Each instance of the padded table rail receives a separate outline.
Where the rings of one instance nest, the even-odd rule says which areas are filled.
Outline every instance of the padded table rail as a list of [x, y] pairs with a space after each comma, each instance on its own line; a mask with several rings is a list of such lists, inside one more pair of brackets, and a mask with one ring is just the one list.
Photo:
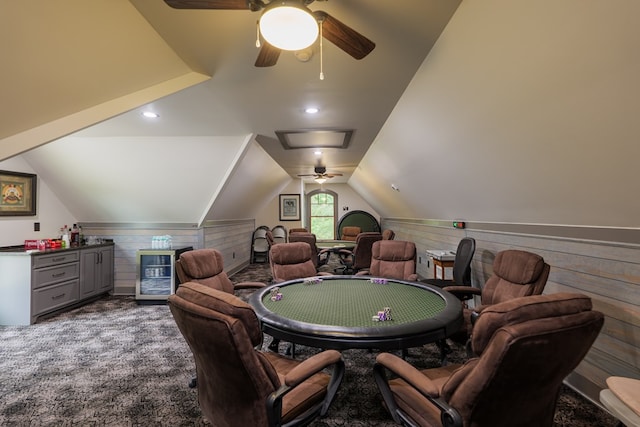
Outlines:
[[[333, 349], [362, 348], [399, 349], [416, 346], [441, 339], [457, 331], [462, 323], [462, 309], [458, 298], [436, 287], [419, 283], [388, 279], [384, 284], [371, 282], [370, 277], [356, 276], [323, 276], [318, 283], [308, 283], [304, 280], [295, 280], [267, 287], [254, 293], [249, 299], [262, 323], [264, 332], [274, 337], [301, 344]], [[374, 321], [373, 316], [386, 307], [391, 308], [391, 321]], [[282, 300], [271, 301], [271, 289], [279, 286]]]

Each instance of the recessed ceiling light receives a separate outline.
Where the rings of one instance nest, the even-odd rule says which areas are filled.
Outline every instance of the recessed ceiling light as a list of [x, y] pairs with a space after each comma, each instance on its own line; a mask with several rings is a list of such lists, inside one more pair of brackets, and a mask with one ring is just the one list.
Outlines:
[[315, 114], [319, 112], [319, 109], [315, 107], [309, 107], [305, 109], [305, 112], [308, 114]]
[[318, 151], [314, 151], [314, 155], [319, 156], [323, 155], [322, 154], [322, 151], [316, 150]]
[[142, 114], [144, 117], [151, 118], [158, 118], [159, 116], [160, 115], [156, 113], [151, 111], [146, 111], [142, 112]]

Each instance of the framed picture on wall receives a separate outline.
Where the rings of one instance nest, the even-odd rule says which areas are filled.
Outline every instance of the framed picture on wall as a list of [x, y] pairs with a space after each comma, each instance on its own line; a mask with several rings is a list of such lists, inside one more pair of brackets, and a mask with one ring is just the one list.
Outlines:
[[0, 170], [0, 216], [36, 216], [36, 193], [37, 177], [33, 174], [4, 171]]
[[279, 194], [279, 216], [280, 221], [298, 221], [301, 219], [300, 202], [300, 194]]

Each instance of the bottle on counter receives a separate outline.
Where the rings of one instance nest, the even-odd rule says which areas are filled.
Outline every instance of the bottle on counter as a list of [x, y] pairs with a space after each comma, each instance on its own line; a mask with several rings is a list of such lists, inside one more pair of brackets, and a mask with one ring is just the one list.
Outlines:
[[70, 232], [70, 239], [71, 247], [79, 247], [80, 245], [80, 233], [77, 224], [73, 224], [73, 226]]
[[61, 229], [61, 234], [62, 248], [67, 248], [71, 247], [70, 237], [69, 233], [69, 229], [67, 225], [63, 225], [65, 226]]

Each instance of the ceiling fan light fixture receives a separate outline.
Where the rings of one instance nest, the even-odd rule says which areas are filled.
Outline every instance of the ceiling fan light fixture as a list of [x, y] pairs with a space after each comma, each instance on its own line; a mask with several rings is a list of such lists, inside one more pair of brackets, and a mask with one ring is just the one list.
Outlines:
[[315, 182], [319, 184], [322, 184], [327, 181], [327, 178], [325, 177], [318, 177], [314, 179]]
[[274, 6], [266, 9], [260, 18], [259, 25], [260, 31], [265, 40], [274, 47], [284, 50], [293, 51], [303, 50], [313, 44], [318, 37], [319, 31], [319, 26], [317, 20], [310, 12], [298, 2], [284, 1], [273, 2]]

